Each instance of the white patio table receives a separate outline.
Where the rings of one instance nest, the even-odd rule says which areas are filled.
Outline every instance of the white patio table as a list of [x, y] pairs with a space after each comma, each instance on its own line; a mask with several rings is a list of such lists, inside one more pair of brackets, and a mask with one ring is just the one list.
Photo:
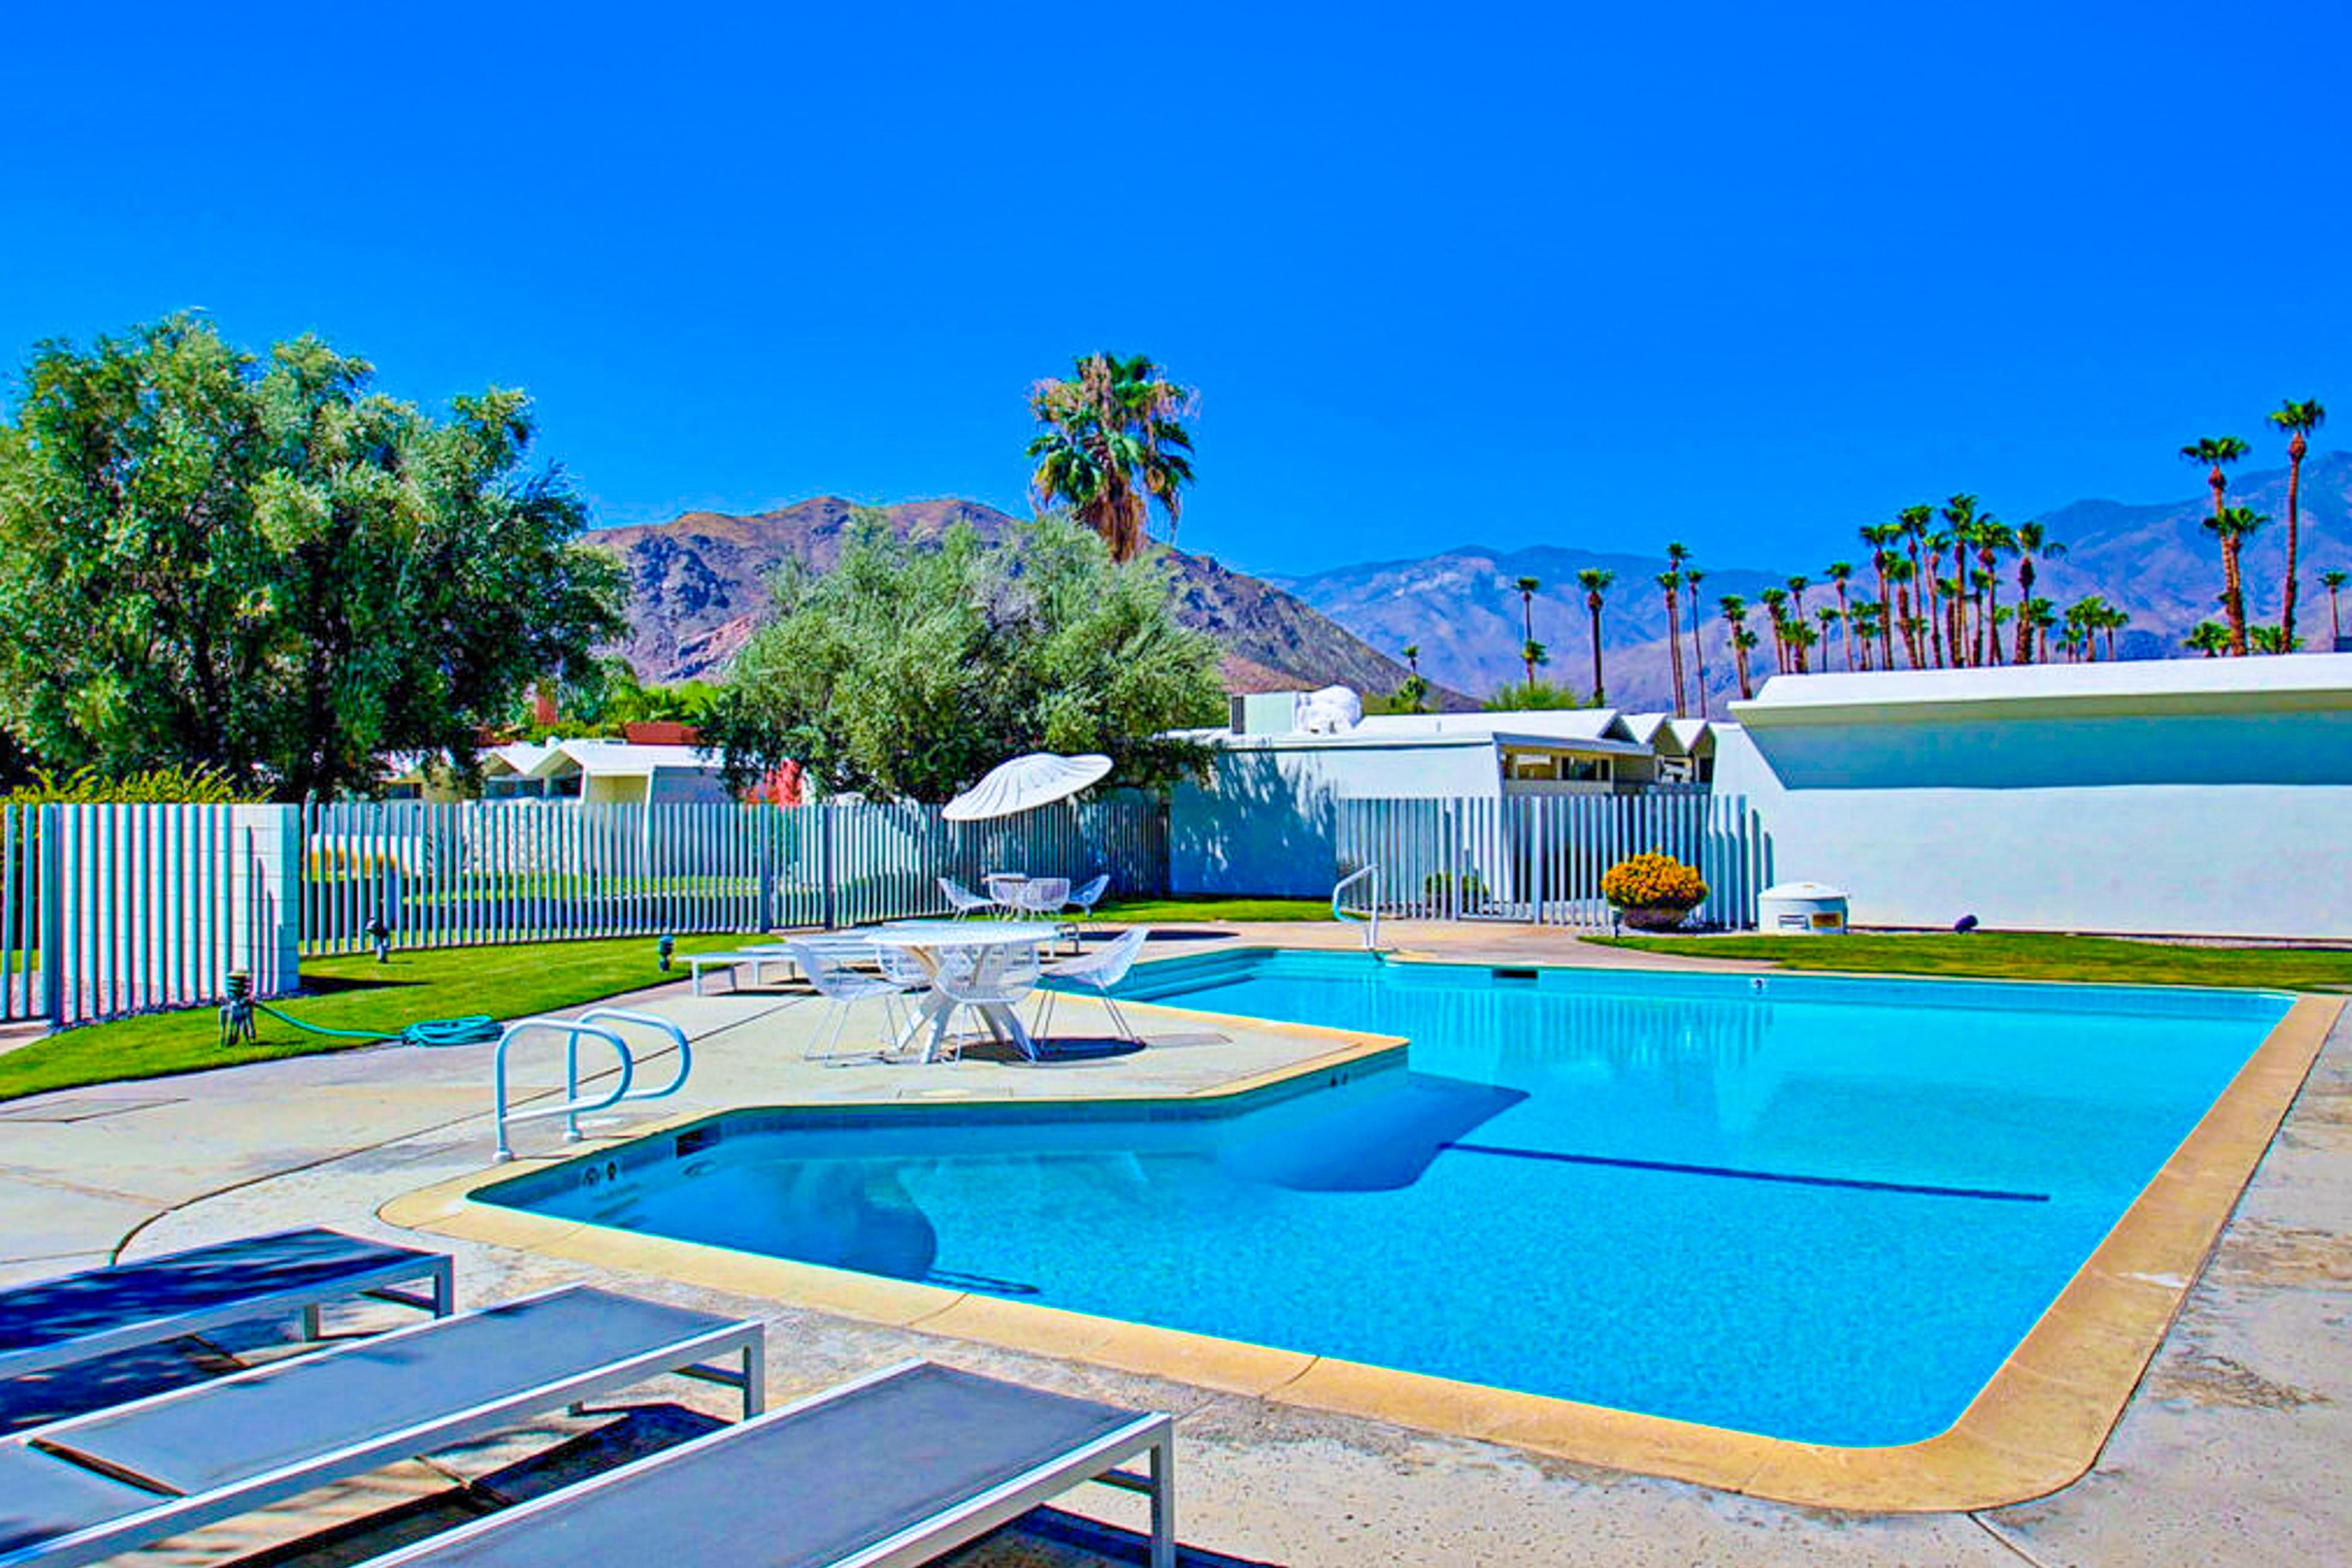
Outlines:
[[[882, 925], [863, 933], [878, 945], [906, 952], [934, 977], [934, 986], [923, 995], [898, 1045], [902, 1049], [928, 1025], [929, 1032], [921, 1060], [935, 1061], [957, 1004], [936, 985], [942, 953], [950, 951], [1027, 946], [1033, 950], [1055, 941], [1058, 928], [1051, 922], [1006, 921], [910, 921]], [[1011, 1040], [1031, 1060], [1039, 1059], [1040, 1052], [1012, 1003], [973, 1004], [992, 1034], [1000, 1040]]]

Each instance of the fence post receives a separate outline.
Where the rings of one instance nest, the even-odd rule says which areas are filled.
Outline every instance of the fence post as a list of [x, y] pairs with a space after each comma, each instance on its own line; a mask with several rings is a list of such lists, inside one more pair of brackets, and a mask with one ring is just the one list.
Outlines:
[[65, 1026], [62, 818], [62, 808], [55, 804], [39, 806], [40, 849], [37, 872], [41, 965], [42, 1014], [53, 1030]]
[[818, 813], [819, 829], [819, 852], [822, 925], [828, 931], [837, 929], [837, 906], [834, 810], [830, 802], [820, 802], [813, 808]]

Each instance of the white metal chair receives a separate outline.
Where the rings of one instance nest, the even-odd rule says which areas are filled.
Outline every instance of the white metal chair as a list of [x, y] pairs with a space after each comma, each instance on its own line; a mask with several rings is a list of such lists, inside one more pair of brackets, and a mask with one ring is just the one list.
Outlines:
[[1081, 920], [1091, 919], [1096, 907], [1107, 893], [1111, 884], [1111, 877], [1106, 872], [1094, 877], [1070, 893], [1066, 907], [1076, 910]]
[[1008, 1026], [1026, 1053], [1028, 1045], [1020, 1038], [1020, 1023], [1015, 1009], [1037, 986], [1040, 976], [1039, 958], [1034, 947], [1024, 944], [942, 950], [940, 969], [930, 984], [950, 1005], [945, 1045], [948, 1056], [960, 1056], [960, 1040], [952, 1034], [956, 1012], [971, 1010], [989, 1034], [1003, 1037]]
[[951, 907], [953, 920], [963, 920], [975, 913], [990, 910], [996, 907], [996, 900], [989, 896], [974, 892], [950, 878], [940, 877], [937, 883]]
[[989, 873], [982, 879], [990, 902], [998, 908], [1009, 910], [1018, 909], [1021, 890], [1029, 880], [1024, 876], [1013, 873]]
[[[1129, 1026], [1111, 992], [1128, 975], [1150, 936], [1150, 927], [1131, 927], [1116, 939], [1097, 951], [1047, 966], [1042, 973], [1045, 979], [1076, 983], [1097, 992], [1121, 1039], [1140, 1043], [1140, 1037]], [[1032, 1033], [1043, 1039], [1048, 1032], [1058, 988], [1042, 987], [1038, 1020]]]
[[891, 1040], [898, 1037], [898, 1002], [904, 992], [899, 983], [884, 975], [866, 973], [854, 965], [876, 961], [877, 948], [862, 939], [797, 940], [786, 945], [815, 993], [834, 1005], [829, 1037], [822, 1027], [811, 1036], [803, 1059], [838, 1059], [843, 1035], [856, 1003], [881, 999]]

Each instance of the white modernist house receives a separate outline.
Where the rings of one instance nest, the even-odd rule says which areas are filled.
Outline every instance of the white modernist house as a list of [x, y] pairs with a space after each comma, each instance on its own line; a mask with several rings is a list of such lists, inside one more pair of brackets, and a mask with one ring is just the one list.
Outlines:
[[1969, 914], [1990, 928], [2352, 939], [2352, 654], [1776, 677], [1716, 731], [1715, 789], [1748, 797], [1769, 837], [1772, 877], [1825, 882], [1848, 890], [1856, 925], [1945, 927]]
[[1213, 748], [1207, 780], [1178, 784], [1170, 805], [1171, 879], [1175, 891], [1310, 896], [1330, 891], [1334, 857], [1334, 802], [1380, 799], [1486, 799], [1623, 793], [1663, 782], [1696, 782], [1712, 763], [1715, 747], [1706, 722], [1647, 715], [1638, 730], [1629, 717], [1611, 709], [1370, 716], [1336, 731], [1316, 723], [1307, 693], [1277, 692], [1237, 698], [1227, 727], [1182, 733]]
[[[635, 743], [601, 739], [510, 743], [488, 749], [480, 755], [484, 799], [575, 799], [593, 804], [657, 804], [723, 802], [730, 798], [723, 784], [721, 760], [688, 745]], [[442, 801], [459, 799], [454, 779], [431, 759], [407, 755], [394, 761], [386, 787], [390, 797]]]

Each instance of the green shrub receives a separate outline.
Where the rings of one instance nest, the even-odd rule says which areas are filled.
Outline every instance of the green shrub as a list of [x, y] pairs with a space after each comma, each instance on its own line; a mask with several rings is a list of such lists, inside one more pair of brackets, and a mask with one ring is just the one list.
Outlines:
[[259, 799], [257, 795], [240, 794], [223, 772], [208, 766], [173, 764], [118, 777], [109, 777], [86, 765], [61, 775], [46, 770], [37, 770], [34, 783], [19, 787], [4, 797], [8, 805], [147, 805], [175, 804], [223, 805]]

